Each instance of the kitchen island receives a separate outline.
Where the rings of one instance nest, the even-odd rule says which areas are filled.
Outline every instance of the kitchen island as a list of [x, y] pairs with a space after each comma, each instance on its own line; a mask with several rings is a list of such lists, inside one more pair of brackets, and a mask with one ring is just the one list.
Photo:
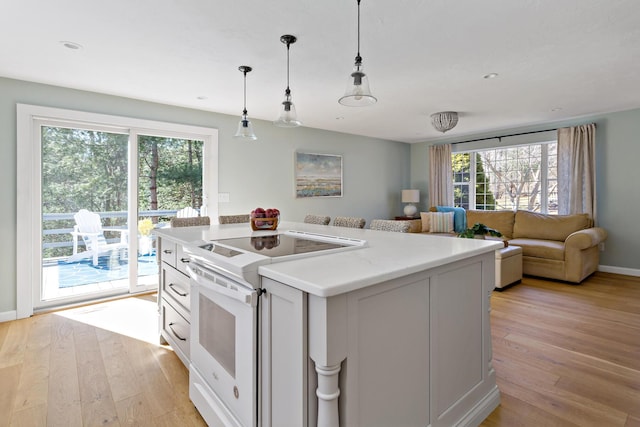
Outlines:
[[[478, 425], [500, 402], [491, 361], [491, 339], [489, 323], [489, 296], [494, 284], [494, 251], [502, 247], [502, 242], [462, 239], [283, 222], [277, 231], [296, 230], [367, 241], [366, 247], [345, 251], [264, 264], [257, 267], [261, 289], [258, 337], [257, 424], [264, 426], [431, 426]], [[248, 224], [159, 230], [160, 238], [188, 248], [196, 243], [229, 238], [268, 235], [269, 231], [252, 232]], [[201, 412], [201, 397], [191, 396]], [[225, 422], [232, 425], [236, 422], [231, 415]]]

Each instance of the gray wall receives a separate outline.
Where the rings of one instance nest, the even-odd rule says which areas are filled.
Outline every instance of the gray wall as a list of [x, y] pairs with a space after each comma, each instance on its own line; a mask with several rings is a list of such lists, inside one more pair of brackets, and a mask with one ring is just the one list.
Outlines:
[[[605, 244], [605, 250], [601, 254], [600, 265], [607, 267], [614, 267], [610, 271], [636, 275], [640, 274], [640, 228], [636, 223], [640, 214], [640, 109], [593, 116], [575, 120], [537, 126], [505, 130], [498, 133], [481, 134], [459, 138], [445, 138], [435, 142], [415, 144], [411, 145], [411, 179], [412, 187], [422, 189], [421, 193], [427, 194], [428, 176], [428, 146], [434, 143], [455, 142], [487, 137], [491, 137], [591, 123], [596, 123], [597, 128], [596, 132], [597, 206], [599, 225], [607, 230], [609, 237]], [[430, 205], [426, 197], [421, 206], [423, 210]]]
[[[409, 160], [410, 146], [403, 143], [337, 133], [308, 128], [284, 129], [275, 127], [269, 122], [252, 120], [258, 141], [250, 142], [233, 140], [239, 117], [182, 108], [8, 79], [0, 77], [0, 199], [4, 205], [0, 212], [0, 230], [4, 244], [0, 246], [0, 313], [16, 309], [16, 103], [21, 103], [217, 128], [219, 132], [219, 192], [230, 192], [230, 202], [219, 205], [220, 214], [245, 213], [258, 206], [280, 208], [284, 220], [301, 221], [306, 213], [361, 216], [368, 219], [392, 217], [402, 212], [399, 192], [409, 184]], [[294, 154], [295, 150], [318, 153], [343, 155], [344, 186], [342, 198], [296, 199], [294, 195], [293, 170]]]

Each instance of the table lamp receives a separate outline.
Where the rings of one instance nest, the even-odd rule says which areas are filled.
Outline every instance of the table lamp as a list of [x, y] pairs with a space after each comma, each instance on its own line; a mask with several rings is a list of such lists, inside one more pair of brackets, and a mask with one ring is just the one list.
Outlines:
[[404, 214], [408, 217], [415, 217], [418, 211], [417, 207], [413, 204], [419, 202], [420, 193], [418, 189], [406, 189], [402, 191], [402, 203], [408, 203], [404, 208]]

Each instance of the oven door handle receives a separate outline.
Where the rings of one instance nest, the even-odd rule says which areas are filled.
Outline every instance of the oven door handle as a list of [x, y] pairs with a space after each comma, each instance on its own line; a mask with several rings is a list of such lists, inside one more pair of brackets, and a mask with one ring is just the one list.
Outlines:
[[231, 280], [210, 271], [205, 271], [201, 268], [196, 267], [194, 268], [188, 265], [187, 270], [192, 280], [198, 285], [210, 291], [218, 293], [253, 307], [257, 306], [257, 299], [259, 295], [257, 290], [248, 288], [244, 286], [237, 284]]

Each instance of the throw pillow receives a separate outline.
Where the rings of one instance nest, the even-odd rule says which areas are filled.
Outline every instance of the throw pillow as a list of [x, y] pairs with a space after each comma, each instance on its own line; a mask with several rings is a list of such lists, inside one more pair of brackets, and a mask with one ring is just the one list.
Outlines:
[[422, 232], [429, 232], [430, 230], [430, 212], [420, 212], [421, 221], [422, 227]]
[[454, 212], [430, 212], [430, 233], [454, 233]]
[[454, 212], [454, 229], [456, 233], [460, 233], [467, 229], [467, 218], [465, 209], [461, 207], [437, 206], [437, 212]]

